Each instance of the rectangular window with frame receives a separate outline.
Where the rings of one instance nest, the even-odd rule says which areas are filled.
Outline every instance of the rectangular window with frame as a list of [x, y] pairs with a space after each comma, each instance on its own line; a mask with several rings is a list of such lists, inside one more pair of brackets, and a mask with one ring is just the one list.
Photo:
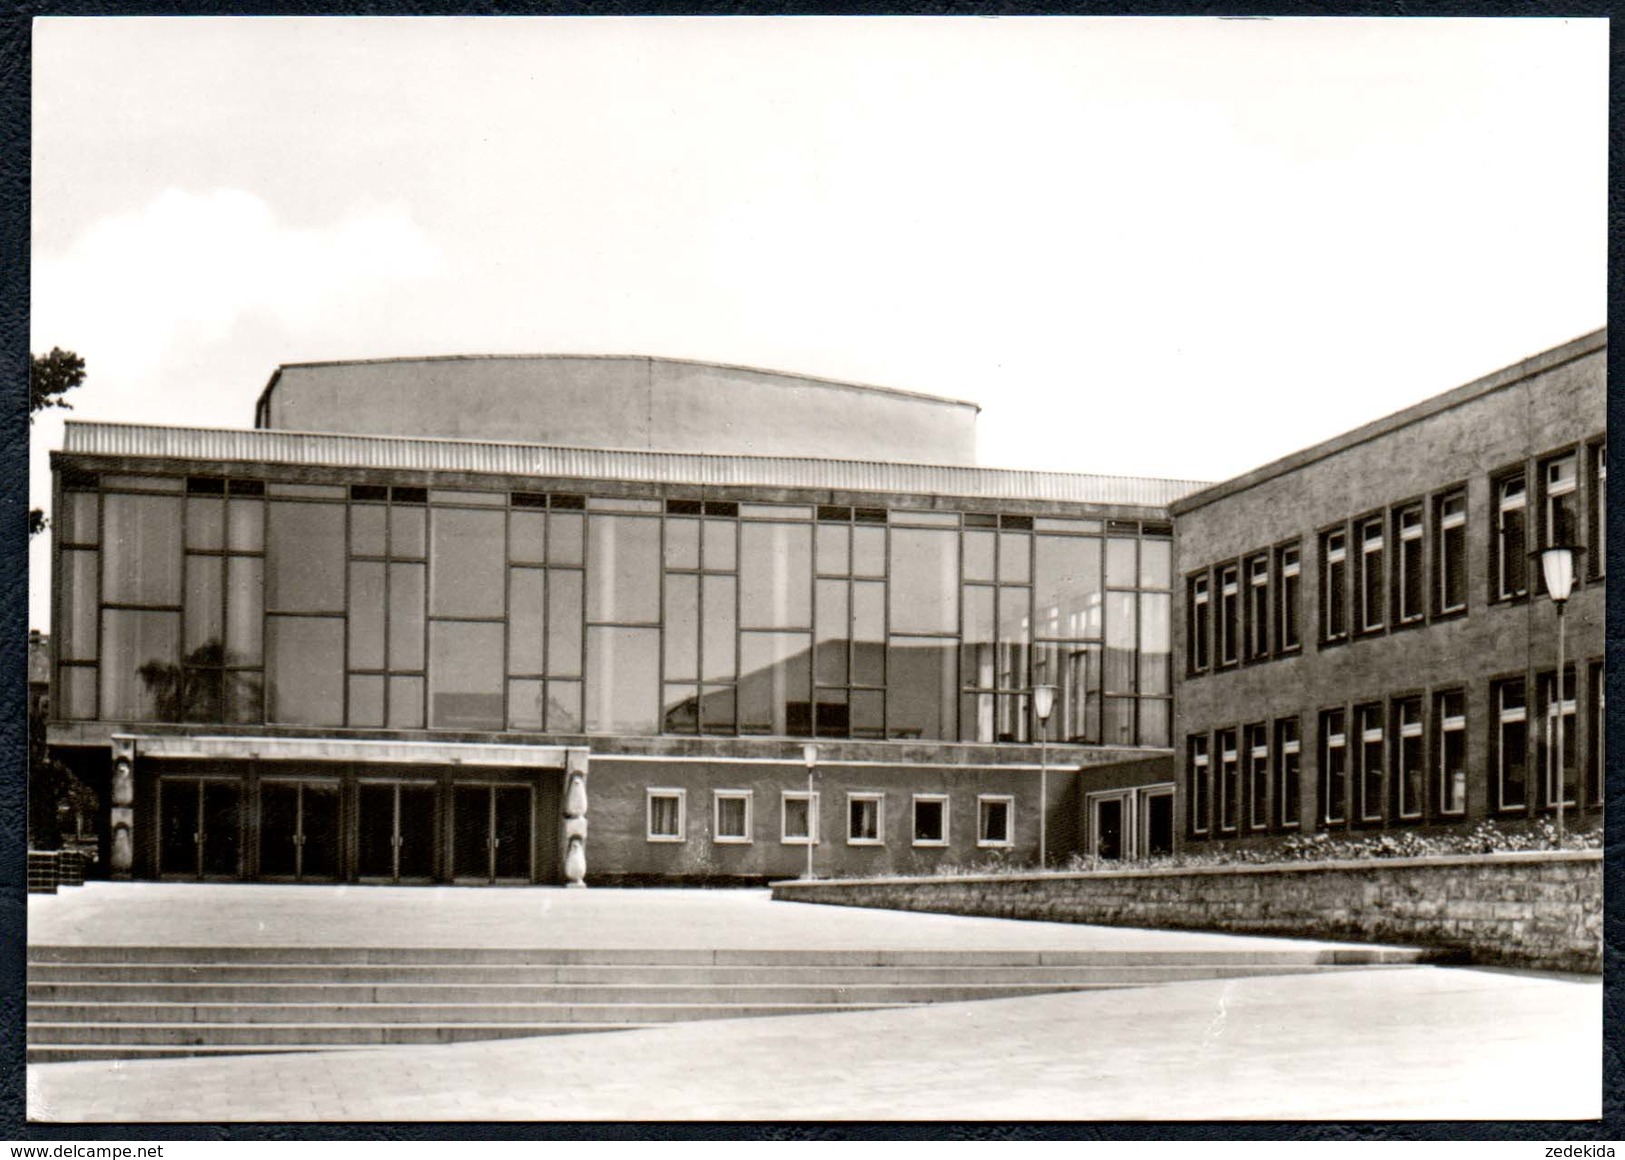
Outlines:
[[1320, 715], [1320, 744], [1321, 820], [1323, 825], [1339, 825], [1347, 822], [1348, 784], [1348, 762], [1346, 724], [1346, 710], [1339, 708], [1323, 711]]
[[1192, 673], [1205, 672], [1210, 666], [1212, 621], [1211, 578], [1207, 572], [1188, 578], [1189, 622], [1187, 645], [1188, 670]]
[[1494, 565], [1493, 598], [1497, 600], [1509, 600], [1527, 595], [1527, 492], [1524, 474], [1521, 470], [1515, 474], [1496, 479], [1492, 484], [1497, 513], [1496, 533], [1492, 556]]
[[1246, 628], [1247, 643], [1246, 658], [1254, 661], [1267, 658], [1270, 653], [1270, 559], [1266, 552], [1249, 558], [1246, 564], [1247, 589]]
[[1188, 829], [1193, 836], [1206, 835], [1210, 829], [1210, 775], [1209, 740], [1205, 733], [1187, 736], [1187, 801], [1189, 805]]
[[1218, 570], [1219, 604], [1217, 623], [1218, 637], [1218, 665], [1225, 666], [1236, 664], [1238, 657], [1240, 619], [1239, 572], [1237, 564], [1222, 565]]
[[1606, 490], [1607, 486], [1606, 439], [1592, 445], [1589, 450], [1589, 524], [1587, 574], [1593, 578], [1601, 578], [1606, 572]]
[[1467, 605], [1466, 537], [1467, 533], [1467, 498], [1465, 489], [1458, 489], [1436, 497], [1434, 504], [1434, 612], [1440, 616], [1465, 612]]
[[1525, 680], [1520, 678], [1496, 682], [1492, 687], [1492, 701], [1497, 715], [1494, 735], [1495, 749], [1493, 756], [1496, 808], [1500, 811], [1525, 810], [1528, 804], [1527, 767], [1528, 725]]
[[1603, 801], [1603, 783], [1605, 774], [1606, 734], [1605, 690], [1605, 670], [1601, 663], [1590, 665], [1588, 682], [1590, 707], [1588, 723], [1589, 735], [1587, 770], [1586, 804], [1599, 807]]
[[979, 795], [978, 800], [978, 847], [1010, 847], [1013, 843], [1013, 819], [1014, 797], [1007, 795]]
[[1423, 706], [1421, 697], [1408, 697], [1394, 703], [1394, 773], [1396, 817], [1405, 820], [1419, 820], [1424, 814], [1426, 781], [1425, 766], [1426, 745], [1424, 737]]
[[847, 798], [848, 828], [847, 845], [884, 845], [884, 795], [880, 793], [848, 793]]
[[1276, 646], [1279, 653], [1294, 652], [1302, 646], [1299, 622], [1301, 593], [1301, 547], [1295, 543], [1280, 547], [1276, 551], [1277, 594], [1276, 601]]
[[1249, 829], [1264, 830], [1269, 825], [1270, 757], [1268, 726], [1264, 723], [1247, 725], [1245, 730], [1246, 762], [1245, 778]]
[[753, 792], [748, 790], [715, 790], [714, 795], [714, 818], [713, 841], [720, 844], [748, 844], [752, 842], [753, 822]]
[[1335, 528], [1322, 533], [1320, 541], [1321, 557], [1321, 637], [1324, 642], [1331, 643], [1348, 639], [1348, 584], [1347, 531], [1343, 528]]
[[1359, 631], [1363, 633], [1379, 632], [1386, 624], [1385, 530], [1383, 517], [1376, 516], [1359, 523], [1355, 529], [1360, 551], [1359, 569], [1356, 575], [1358, 622]]
[[646, 840], [650, 842], [683, 842], [686, 837], [686, 790], [679, 788], [651, 788], [646, 791]]
[[1359, 738], [1360, 770], [1360, 817], [1363, 822], [1376, 822], [1384, 819], [1384, 796], [1386, 776], [1385, 761], [1385, 734], [1382, 704], [1372, 703], [1357, 707], [1355, 720]]
[[917, 846], [947, 846], [949, 841], [949, 800], [947, 795], [929, 794], [915, 794], [912, 800], [912, 845]]
[[1467, 786], [1466, 694], [1458, 689], [1436, 693], [1434, 700], [1437, 765], [1436, 791], [1439, 814], [1446, 816], [1460, 816], [1466, 812]]
[[1426, 615], [1425, 547], [1424, 508], [1420, 502], [1401, 507], [1394, 513], [1395, 569], [1393, 590], [1395, 623], [1401, 625], [1419, 623]]
[[1236, 729], [1219, 730], [1216, 736], [1216, 746], [1219, 752], [1219, 763], [1217, 781], [1215, 788], [1218, 810], [1218, 827], [1221, 831], [1234, 832], [1237, 826], [1239, 779], [1238, 744], [1238, 733]]
[[1555, 696], [1555, 673], [1542, 672], [1537, 679], [1537, 702], [1540, 708], [1541, 726], [1537, 748], [1537, 766], [1541, 782], [1540, 803], [1547, 808], [1555, 807], [1557, 787], [1562, 781], [1564, 806], [1572, 808], [1577, 805], [1577, 730], [1576, 673], [1573, 666], [1565, 669], [1561, 702], [1562, 727], [1561, 766], [1559, 767], [1557, 742], [1559, 703]]
[[1578, 458], [1574, 451], [1542, 461], [1540, 466], [1541, 496], [1541, 547], [1547, 547], [1556, 544], [1576, 545], [1580, 543], [1578, 475]]
[[1276, 784], [1275, 801], [1276, 823], [1280, 829], [1292, 829], [1300, 827], [1300, 793], [1301, 759], [1300, 725], [1297, 717], [1279, 719], [1275, 722]]
[[816, 791], [810, 794], [805, 791], [784, 791], [781, 796], [781, 844], [792, 845], [820, 844], [819, 812], [819, 795]]

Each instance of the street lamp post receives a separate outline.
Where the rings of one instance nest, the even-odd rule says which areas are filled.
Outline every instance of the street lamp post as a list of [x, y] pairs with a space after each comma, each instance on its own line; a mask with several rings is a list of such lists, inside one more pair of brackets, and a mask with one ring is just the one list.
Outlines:
[[[1586, 549], [1571, 544], [1557, 543], [1531, 554], [1539, 558], [1546, 587], [1556, 609], [1557, 627], [1557, 658], [1553, 692], [1556, 721], [1554, 754], [1550, 764], [1555, 767], [1555, 793], [1557, 842], [1561, 846], [1565, 836], [1565, 812], [1566, 790], [1564, 702], [1565, 696], [1566, 630], [1564, 613], [1574, 585], [1576, 560]], [[1553, 776], [1550, 768], [1547, 772], [1549, 793], [1553, 787]]]
[[1039, 684], [1032, 688], [1033, 708], [1039, 724], [1041, 755], [1039, 854], [1040, 869], [1047, 867], [1047, 723], [1053, 708], [1056, 686], [1049, 684]]
[[817, 760], [817, 745], [806, 743], [803, 747], [803, 755], [807, 773], [807, 846], [805, 879], [810, 880], [814, 878], [814, 846], [817, 816], [815, 811], [814, 784], [814, 777]]

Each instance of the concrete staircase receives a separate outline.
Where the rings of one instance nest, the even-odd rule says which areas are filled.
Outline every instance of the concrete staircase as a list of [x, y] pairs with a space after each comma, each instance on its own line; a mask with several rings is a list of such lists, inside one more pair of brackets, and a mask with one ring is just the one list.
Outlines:
[[1424, 952], [1401, 948], [1342, 948], [1334, 950], [1170, 951], [519, 949], [477, 948], [33, 946], [28, 951], [27, 1060], [31, 1063], [97, 1059], [326, 1050], [397, 1044], [424, 1044], [627, 1029], [678, 1021], [859, 1010], [1070, 991], [1149, 986], [1176, 981], [1396, 966], [1420, 961]]

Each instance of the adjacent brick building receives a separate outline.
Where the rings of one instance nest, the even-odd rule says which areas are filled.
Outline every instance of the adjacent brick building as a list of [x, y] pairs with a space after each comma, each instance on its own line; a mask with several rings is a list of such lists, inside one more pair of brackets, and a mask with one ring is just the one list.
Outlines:
[[[1559, 710], [1565, 719], [1565, 774], [1571, 825], [1600, 816], [1603, 783], [1606, 484], [1606, 332], [1599, 331], [1269, 465], [1176, 501], [1176, 735], [1181, 773], [1177, 823], [1182, 844], [1279, 840], [1284, 834], [1438, 827], [1548, 817], [1555, 811], [1554, 728]], [[1530, 552], [1558, 539], [1586, 546], [1570, 601], [1563, 696], [1556, 697], [1556, 613]]]

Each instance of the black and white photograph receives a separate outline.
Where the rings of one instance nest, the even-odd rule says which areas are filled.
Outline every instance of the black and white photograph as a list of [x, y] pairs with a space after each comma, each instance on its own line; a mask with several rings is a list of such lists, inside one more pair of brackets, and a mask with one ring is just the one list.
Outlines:
[[1073, 1126], [1346, 1124], [1548, 1125], [1565, 1139], [1595, 1138], [1603, 1123], [1609, 22], [1601, 18], [43, 16], [30, 27], [26, 1005], [26, 1133], [60, 1125], [455, 1125], [853, 1125]]

